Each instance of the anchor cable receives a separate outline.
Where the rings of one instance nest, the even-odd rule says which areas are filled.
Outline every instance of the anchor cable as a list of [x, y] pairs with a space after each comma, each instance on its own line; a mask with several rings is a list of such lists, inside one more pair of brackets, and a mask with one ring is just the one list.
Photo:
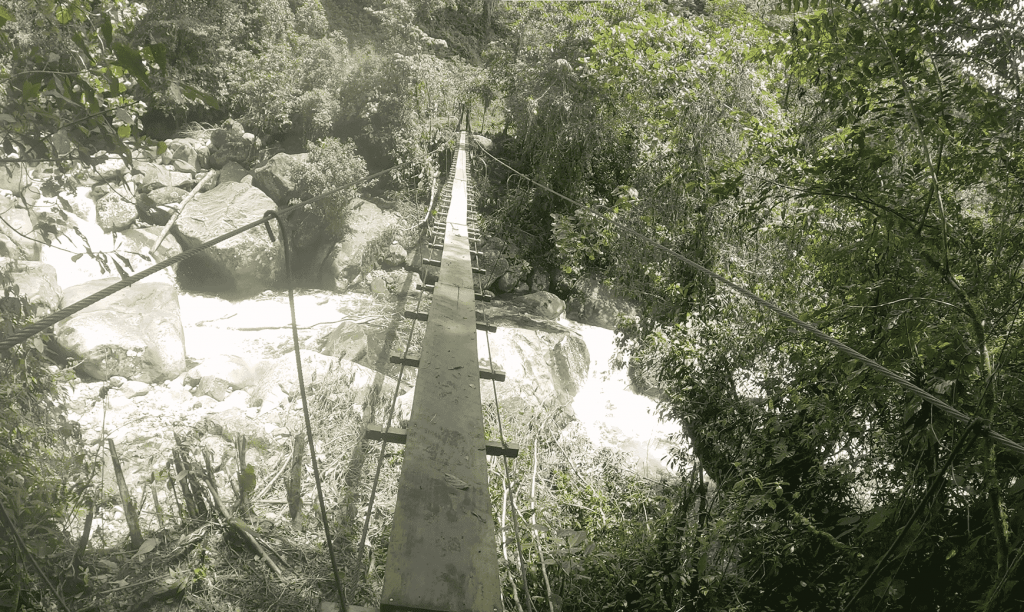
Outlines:
[[[511, 482], [511, 475], [507, 455], [503, 453], [501, 457], [503, 465], [505, 487], [510, 490], [508, 498], [512, 509], [511, 513], [518, 560], [523, 583], [524, 598], [528, 603], [528, 607], [531, 611], [535, 609], [530, 592], [528, 576], [526, 570], [526, 563], [521, 539], [514, 493], [510, 488]], [[503, 449], [509, 449], [504, 433], [495, 378], [491, 377], [492, 390], [499, 436]], [[485, 310], [480, 310], [485, 328], [484, 334], [488, 355], [488, 362], [492, 372], [495, 367], [491, 348], [488, 316]], [[479, 284], [479, 292], [482, 296], [484, 292], [483, 282], [474, 278], [474, 285]], [[477, 267], [482, 268], [483, 263], [477, 254], [478, 263]], [[478, 216], [474, 212], [473, 217], [474, 222]]]
[[[950, 419], [966, 424], [972, 423], [973, 417], [953, 407], [948, 403], [914, 384], [899, 374], [857, 351], [841, 341], [823, 332], [816, 327], [802, 320], [796, 315], [758, 296], [749, 290], [668, 247], [663, 245], [609, 217], [592, 212], [587, 205], [555, 191], [513, 168], [481, 147], [483, 152], [500, 164], [533, 184], [558, 197], [580, 207], [576, 212], [597, 219], [642, 242], [700, 273], [713, 279], [810, 334], [817, 339], [870, 368], [880, 375], [921, 399], [928, 402]], [[989, 428], [984, 428], [981, 434], [1003, 448], [1024, 457], [1024, 445]], [[613, 212], [602, 206], [596, 207], [607, 213]]]
[[336, 587], [342, 612], [347, 612], [346, 599], [330, 531], [326, 506], [323, 493], [310, 416], [302, 368], [301, 349], [299, 340], [294, 296], [292, 270], [291, 270], [287, 229], [279, 213], [275, 211], [267, 211], [264, 215], [266, 229], [271, 241], [274, 242], [274, 236], [271, 230], [269, 220], [274, 217], [278, 223], [284, 256], [287, 281], [292, 333], [302, 408], [314, 479], [318, 497], [322, 522]]

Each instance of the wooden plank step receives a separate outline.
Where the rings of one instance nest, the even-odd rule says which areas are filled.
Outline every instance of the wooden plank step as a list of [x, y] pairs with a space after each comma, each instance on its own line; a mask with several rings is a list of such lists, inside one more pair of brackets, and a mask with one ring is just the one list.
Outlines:
[[[421, 291], [425, 291], [432, 294], [435, 288], [433, 284], [418, 284], [417, 289]], [[492, 302], [492, 297], [484, 295], [479, 293], [474, 293], [476, 301]]]
[[[406, 318], [426, 322], [428, 319], [428, 312], [422, 312], [409, 310], [405, 310], [402, 315]], [[497, 333], [497, 327], [493, 325], [483, 323], [478, 321], [475, 328], [479, 331], [483, 331], [491, 333]]]
[[[393, 427], [385, 432], [381, 426], [377, 424], [367, 424], [363, 437], [368, 440], [383, 441], [395, 444], [406, 444], [408, 433], [407, 429]], [[520, 448], [517, 444], [509, 443], [503, 447], [500, 441], [488, 440], [485, 445], [485, 451], [488, 456], [505, 456], [509, 458], [517, 458], [519, 453]]]
[[[439, 267], [441, 264], [441, 260], [422, 258], [422, 264], [426, 266], [432, 266]], [[485, 274], [486, 270], [482, 268], [476, 267], [472, 267], [471, 269], [473, 273], [478, 274]]]
[[[490, 368], [481, 367], [479, 371], [479, 378], [486, 380], [494, 380], [498, 382], [503, 382], [506, 378], [505, 372], [499, 368], [495, 368]], [[392, 354], [390, 357], [390, 363], [420, 368], [420, 359], [418, 355], [404, 356], [401, 354]]]

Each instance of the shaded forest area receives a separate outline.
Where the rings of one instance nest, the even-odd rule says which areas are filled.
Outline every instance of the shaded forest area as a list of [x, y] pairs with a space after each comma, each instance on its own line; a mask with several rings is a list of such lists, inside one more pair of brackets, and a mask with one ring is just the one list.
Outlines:
[[[516, 507], [523, 511], [525, 577], [515, 562], [501, 566], [509, 607], [530, 610], [1014, 610], [1024, 602], [1024, 466], [1019, 455], [994, 443], [989, 432], [1024, 441], [1024, 333], [1024, 6], [1016, 0], [858, 0], [563, 3], [417, 0], [177, 0], [17, 0], [0, 10], [0, 130], [5, 155], [56, 165], [55, 182], [96, 161], [99, 150], [123, 154], [198, 125], [234, 117], [268, 144], [298, 153], [329, 139], [352, 143], [371, 171], [408, 163], [378, 189], [417, 190], [443, 165], [433, 153], [451, 148], [458, 103], [472, 104], [475, 128], [493, 138], [495, 158], [476, 158], [486, 232], [523, 246], [517, 266], [551, 272], [565, 294], [588, 275], [611, 279], [642, 313], [620, 325], [619, 344], [637, 385], [660, 397], [663, 417], [683, 424], [673, 481], [650, 484], [619, 472], [607, 456], [578, 467], [537, 427], [521, 429], [525, 454], [516, 465]], [[94, 460], [62, 414], [59, 378], [39, 342], [18, 347], [0, 365], [0, 497], [10, 510], [0, 532], [18, 531], [59, 582], [74, 577], [75, 534], [63, 528], [89, 505]], [[974, 419], [967, 425], [947, 419], [933, 404], [666, 254], [680, 253], [791, 313]], [[51, 609], [52, 597], [17, 547], [0, 547], [0, 608]], [[2, 306], [4, 335], [32, 318], [18, 296], [7, 291]], [[530, 464], [546, 451], [553, 457], [538, 474]], [[509, 491], [492, 481], [496, 508]]]

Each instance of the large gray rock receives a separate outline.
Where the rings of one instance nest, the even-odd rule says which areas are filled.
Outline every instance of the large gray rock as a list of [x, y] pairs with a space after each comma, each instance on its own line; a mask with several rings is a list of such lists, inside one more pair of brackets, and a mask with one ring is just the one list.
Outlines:
[[551, 320], [557, 320], [565, 311], [566, 307], [565, 302], [555, 295], [546, 291], [540, 291], [517, 298], [514, 300], [521, 304], [532, 314]]
[[520, 274], [521, 271], [517, 268], [509, 268], [506, 272], [499, 277], [494, 285], [494, 287], [498, 293], [510, 293], [516, 291], [519, 286], [521, 277]]
[[382, 211], [372, 203], [356, 198], [350, 204], [348, 220], [350, 231], [343, 241], [338, 242], [329, 253], [322, 267], [321, 278], [322, 285], [330, 289], [345, 290], [353, 279], [360, 274], [360, 267], [364, 250], [368, 243], [388, 227], [398, 223], [398, 218], [393, 214]]
[[170, 161], [179, 160], [189, 165], [194, 169], [197, 165], [198, 161], [197, 146], [198, 142], [190, 139], [176, 139], [166, 141], [167, 147], [167, 151], [170, 155]]
[[134, 204], [125, 200], [117, 191], [111, 191], [95, 201], [97, 224], [106, 231], [118, 231], [129, 228], [139, 216], [138, 210]]
[[44, 316], [58, 310], [61, 306], [62, 291], [58, 283], [56, 270], [50, 265], [34, 261], [14, 261], [4, 258], [0, 258], [0, 268], [12, 264], [11, 274], [13, 283], [18, 286], [20, 295], [26, 297], [31, 304], [35, 304], [37, 308], [36, 316]]
[[187, 372], [185, 379], [186, 383], [198, 385], [195, 391], [195, 395], [207, 395], [219, 401], [223, 401], [232, 391], [250, 388], [255, 384], [255, 372], [253, 366], [242, 357], [235, 355], [219, 355], [207, 359]]
[[[264, 226], [256, 226], [248, 231], [210, 248], [180, 264], [178, 268], [178, 279], [183, 288], [228, 295], [252, 295], [275, 285], [283, 273], [283, 255], [280, 238], [271, 244]], [[277, 210], [274, 202], [259, 189], [240, 183], [221, 184], [209, 192], [198, 194], [178, 220], [174, 230], [184, 248], [189, 249], [231, 230], [261, 218], [267, 210]], [[271, 225], [276, 236], [278, 229], [273, 221]]]
[[169, 220], [177, 206], [188, 194], [186, 190], [176, 187], [163, 187], [151, 191], [140, 196], [137, 205], [141, 218], [148, 223], [164, 226]]
[[139, 162], [135, 164], [133, 181], [137, 184], [140, 193], [146, 193], [161, 188], [174, 186], [171, 172], [166, 167], [150, 162]]
[[209, 164], [214, 168], [219, 169], [229, 162], [233, 161], [243, 165], [248, 165], [254, 158], [259, 145], [258, 140], [251, 134], [245, 133], [244, 128], [236, 121], [230, 119], [225, 122], [225, 127], [215, 130], [211, 135], [211, 151], [209, 155]]
[[566, 311], [568, 318], [586, 324], [614, 330], [621, 316], [631, 318], [637, 316], [637, 311], [634, 305], [619, 296], [613, 287], [605, 284], [599, 279], [593, 276], [588, 276], [580, 281], [576, 294], [569, 298]]
[[385, 338], [383, 333], [374, 328], [350, 321], [345, 321], [319, 341], [319, 352], [323, 354], [354, 362], [372, 368], [383, 346]]
[[[129, 259], [132, 274], [139, 272], [169, 258], [179, 254], [183, 251], [172, 234], [165, 236], [156, 252], [152, 252], [152, 246], [162, 230], [159, 226], [137, 229], [129, 229], [118, 235], [116, 241], [118, 252]], [[161, 282], [174, 286], [174, 272], [177, 266], [172, 266], [146, 278], [146, 282]]]
[[130, 171], [122, 158], [117, 156], [109, 156], [107, 160], [99, 164], [93, 168], [92, 172], [99, 181], [104, 182], [114, 182], [118, 181]]
[[482, 149], [489, 152], [493, 152], [494, 148], [494, 144], [492, 140], [484, 136], [477, 134], [472, 136], [474, 142]]
[[[81, 374], [101, 381], [116, 375], [135, 380], [152, 383], [177, 377], [186, 370], [184, 340], [176, 289], [166, 284], [142, 282], [126, 288], [57, 324], [55, 328], [55, 337], [60, 346], [74, 359], [81, 362], [78, 368]], [[71, 304], [113, 284], [117, 279], [101, 279], [64, 289], [64, 303]]]
[[0, 224], [0, 255], [25, 260], [39, 260], [41, 249], [41, 235], [36, 231], [29, 211], [21, 207], [19, 201], [13, 197], [0, 194], [0, 216], [2, 220]]
[[[308, 394], [319, 386], [328, 383], [333, 387], [341, 386], [349, 390], [355, 403], [362, 404], [374, 388], [379, 385], [379, 391], [391, 397], [395, 389], [396, 381], [369, 368], [344, 359], [340, 359], [308, 350], [302, 350], [301, 354], [304, 383]], [[276, 387], [291, 399], [299, 395], [298, 377], [294, 353], [290, 353], [275, 359], [262, 362], [256, 366], [257, 388], [254, 397], [271, 395]], [[407, 383], [403, 383], [402, 390], [406, 391], [411, 388]]]
[[145, 263], [144, 267], [166, 260], [182, 253], [182, 249], [173, 236], [168, 234], [154, 253], [151, 249], [153, 244], [162, 231], [162, 227], [147, 227], [143, 228], [126, 230], [120, 234], [121, 238], [119, 245], [124, 251], [128, 253], [130, 258], [143, 253], [151, 259], [139, 258]]
[[504, 290], [497, 285], [510, 269], [510, 259], [519, 255], [518, 247], [496, 237], [487, 237], [482, 243], [481, 247], [482, 253], [482, 266], [485, 272], [480, 278], [481, 287], [486, 288], [493, 287], [500, 292], [506, 292], [514, 290], [519, 281], [519, 274], [514, 272], [514, 278], [506, 278], [503, 284]]
[[[506, 372], [506, 380], [497, 385], [499, 399], [503, 408], [538, 410], [556, 409], [569, 406], [589, 373], [590, 355], [584, 340], [578, 333], [558, 323], [522, 312], [515, 305], [498, 303], [480, 307], [488, 322], [499, 329], [487, 339], [481, 333], [478, 342], [478, 355], [481, 360], [487, 359], [487, 341], [496, 365]], [[492, 400], [491, 384], [482, 385], [484, 402]]]
[[278, 153], [260, 167], [256, 168], [253, 174], [253, 185], [262, 190], [280, 206], [286, 206], [291, 200], [299, 195], [292, 177], [295, 168], [301, 167], [308, 159], [308, 153], [291, 155], [284, 153]]
[[219, 171], [217, 179], [217, 184], [232, 182], [240, 182], [253, 185], [253, 176], [246, 169], [236, 162], [227, 162]]

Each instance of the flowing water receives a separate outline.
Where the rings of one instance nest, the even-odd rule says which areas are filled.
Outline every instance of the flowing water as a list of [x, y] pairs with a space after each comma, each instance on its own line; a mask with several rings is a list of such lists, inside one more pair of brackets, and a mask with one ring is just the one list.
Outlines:
[[[580, 424], [593, 444], [624, 450], [633, 462], [632, 469], [638, 474], [653, 478], [672, 473], [665, 460], [670, 448], [669, 436], [679, 431], [679, 425], [660, 422], [656, 415], [656, 401], [632, 391], [625, 368], [613, 368], [614, 335], [612, 331], [562, 319], [562, 323], [582, 336], [589, 350], [591, 362], [588, 376], [571, 405]], [[215, 297], [183, 293], [179, 297], [188, 358], [196, 362], [218, 354], [238, 354], [253, 362], [279, 356], [293, 350], [287, 293], [267, 292], [254, 298], [240, 301], [230, 301]], [[340, 294], [324, 291], [299, 291], [296, 296], [296, 312], [301, 343], [310, 348], [309, 342], [319, 334], [332, 330], [344, 320], [385, 325], [394, 307], [368, 295], [350, 293]]]
[[626, 368], [613, 367], [612, 360], [615, 352], [613, 331], [569, 321], [564, 322], [584, 338], [591, 355], [590, 374], [573, 401], [572, 407], [578, 419], [592, 441], [596, 444], [625, 451], [633, 461], [632, 467], [636, 473], [652, 478], [673, 473], [665, 459], [671, 447], [668, 437], [681, 431], [679, 425], [660, 421], [656, 414], [657, 401], [632, 391]]

